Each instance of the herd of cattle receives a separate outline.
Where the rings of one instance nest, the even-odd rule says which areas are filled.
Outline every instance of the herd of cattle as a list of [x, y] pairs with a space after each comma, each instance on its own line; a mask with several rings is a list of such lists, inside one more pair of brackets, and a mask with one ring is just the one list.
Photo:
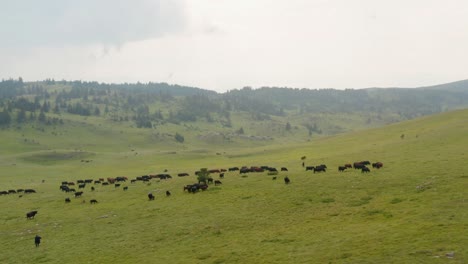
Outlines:
[[[76, 183], [71, 181], [61, 181], [60, 190], [64, 192], [73, 192], [75, 198], [81, 197], [84, 193], [79, 189], [85, 189], [86, 186], [90, 184], [95, 185], [99, 184], [105, 186], [113, 184], [115, 188], [120, 187], [122, 182], [128, 181], [128, 177], [122, 176], [112, 178], [100, 178], [96, 180], [92, 179], [81, 180], [77, 180]], [[228, 171], [233, 172], [239, 171], [239, 174], [254, 173], [268, 172], [269, 175], [274, 175], [278, 174], [278, 170], [276, 168], [268, 166], [255, 166], [245, 167], [232, 167], [227, 169], [217, 169], [207, 170], [211, 174], [218, 174], [220, 179], [224, 178], [224, 173]], [[189, 193], [195, 193], [207, 190], [210, 184], [214, 184], [215, 186], [223, 184], [220, 180], [215, 180], [211, 177], [207, 177], [206, 180], [183, 186], [183, 191], [187, 191]], [[379, 169], [383, 167], [383, 162], [370, 163], [369, 161], [359, 161], [352, 164], [345, 164], [342, 166], [338, 166], [338, 171], [343, 172], [348, 169], [354, 168], [355, 170], [359, 169], [361, 172], [366, 173], [370, 172], [370, 168], [366, 166], [371, 164], [373, 168]], [[153, 179], [158, 179], [162, 180], [171, 179], [171, 175], [164, 173], [165, 174], [146, 175], [140, 176], [130, 180], [131, 184], [138, 181], [147, 182]], [[322, 172], [326, 172], [327, 168], [325, 164], [314, 166], [305, 166], [303, 162], [303, 167], [305, 167], [305, 171]], [[36, 191], [32, 189], [19, 189], [15, 190], [1, 191], [0, 195], [5, 195], [19, 193], [35, 193]], [[39, 211], [31, 211], [26, 214], [26, 219], [33, 219], [38, 212]], [[177, 176], [180, 177], [190, 176], [190, 173], [178, 173]], [[150, 201], [155, 199], [155, 196], [150, 192], [147, 197]], [[285, 184], [288, 184], [292, 181], [285, 175], [284, 180]], [[89, 203], [94, 204], [98, 203], [97, 199], [92, 199]], [[288, 171], [287, 167], [281, 167], [279, 171]], [[71, 199], [67, 197], [64, 203], [70, 203]], [[166, 195], [168, 198], [171, 194], [170, 191], [166, 191]], [[128, 190], [128, 186], [123, 186], [124, 191]], [[94, 186], [91, 186], [91, 191], [95, 190]], [[197, 171], [193, 174], [198, 175], [200, 171]], [[277, 177], [273, 177], [274, 181]], [[77, 185], [78, 191], [75, 188]]]

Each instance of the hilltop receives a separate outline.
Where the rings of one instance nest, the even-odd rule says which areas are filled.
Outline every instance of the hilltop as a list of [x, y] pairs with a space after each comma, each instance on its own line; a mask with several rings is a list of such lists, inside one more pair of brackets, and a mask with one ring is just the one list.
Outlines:
[[468, 91], [464, 82], [435, 86], [438, 88], [404, 89], [400, 88], [345, 90], [324, 89], [320, 90], [267, 87], [253, 89], [248, 87], [219, 94], [215, 92], [193, 87], [187, 87], [163, 83], [109, 84], [93, 82], [48, 80], [39, 82], [25, 82], [13, 79], [0, 81], [0, 126], [6, 147], [1, 152], [16, 152], [24, 150], [71, 149], [131, 149], [150, 145], [169, 150], [188, 147], [201, 148], [265, 145], [280, 143], [306, 142], [312, 139], [386, 125], [436, 113], [468, 107]]

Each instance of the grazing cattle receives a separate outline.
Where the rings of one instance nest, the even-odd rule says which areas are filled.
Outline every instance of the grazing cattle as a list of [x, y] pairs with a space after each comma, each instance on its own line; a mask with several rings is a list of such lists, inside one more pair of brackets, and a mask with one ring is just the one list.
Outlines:
[[70, 198], [65, 198], [65, 203], [70, 203], [71, 202]]
[[131, 183], [135, 183], [137, 180], [136, 179], [132, 179], [131, 182]]
[[100, 184], [102, 182], [98, 180], [97, 180], [93, 182], [95, 183], [93, 184]]
[[17, 189], [18, 194], [19, 193], [24, 192], [24, 189]]
[[285, 184], [289, 184], [290, 183], [290, 179], [286, 176], [285, 178], [284, 176], [284, 180]]
[[359, 163], [366, 165], [370, 165], [371, 164], [370, 161], [362, 161]]
[[364, 166], [361, 170], [362, 173], [366, 173], [370, 172], [370, 169], [368, 167]]
[[104, 178], [100, 178], [98, 179], [100, 182], [104, 182]]
[[180, 173], [176, 176], [180, 177], [189, 176], [189, 174], [187, 173]]
[[289, 170], [285, 167], [281, 167], [281, 171], [287, 171]]
[[79, 192], [75, 192], [74, 196], [76, 197], [74, 198], [80, 197], [82, 197], [80, 196], [84, 193], [81, 191]]
[[211, 170], [207, 171], [210, 173], [220, 173], [220, 170], [218, 169], [213, 169]]
[[37, 192], [33, 189], [26, 189], [25, 188], [24, 193], [35, 193]]
[[6, 191], [0, 191], [0, 195], [8, 195], [8, 192]]
[[278, 172], [278, 170], [277, 169], [272, 167], [268, 167], [267, 170], [270, 172]]
[[117, 184], [116, 182], [115, 187], [116, 188], [117, 188], [121, 186], [121, 184]]
[[213, 183], [213, 178], [210, 177], [208, 178], [207, 179], [208, 184], [212, 183], [211, 184]]
[[85, 188], [86, 184], [79, 184], [78, 187], [79, 189], [84, 188]]
[[128, 186], [126, 186], [124, 187], [123, 188], [124, 191], [128, 190]]
[[305, 170], [307, 171], [312, 170], [313, 171], [314, 170], [314, 166], [307, 166]]
[[243, 168], [240, 169], [239, 173], [241, 174], [245, 174], [250, 172], [251, 170], [248, 168], [243, 167]]
[[87, 179], [86, 178], [85, 183], [92, 183], [93, 181], [93, 179]]
[[69, 190], [69, 189], [68, 185], [61, 185], [60, 188], [62, 191], [68, 192]]
[[103, 187], [104, 186], [109, 185], [109, 182], [102, 182]]
[[91, 205], [92, 204], [95, 204], [99, 202], [95, 199], [94, 199], [90, 200]]
[[322, 165], [324, 164], [317, 166], [314, 168], [314, 173], [319, 172], [326, 172], [326, 167], [327, 169], [326, 165]]
[[237, 167], [232, 167], [227, 169], [229, 170], [227, 171], [237, 171], [240, 169]]
[[149, 192], [148, 197], [150, 201], [155, 199], [154, 195], [151, 193], [150, 194]]
[[353, 165], [354, 169], [361, 169], [366, 166], [364, 165], [366, 164], [364, 164], [360, 162], [354, 162]]
[[92, 191], [96, 190], [95, 189], [92, 185], [91, 190]]
[[272, 180], [276, 180], [277, 178], [275, 175], [273, 178], [272, 176]]
[[68, 182], [69, 187], [70, 186], [74, 186], [76, 184], [73, 182]]
[[62, 181], [61, 184], [64, 185], [68, 185], [68, 182], [66, 181]]
[[219, 178], [224, 178], [224, 173], [220, 173], [219, 176]]
[[377, 163], [372, 163], [372, 167], [374, 168], [381, 169], [379, 168], [383, 167], [383, 163], [381, 162], [375, 162]]
[[345, 166], [339, 166], [338, 169], [339, 172], [342, 172], [346, 170], [348, 168]]
[[115, 181], [119, 182], [123, 181], [124, 183], [127, 179], [127, 177], [123, 176], [118, 176], [120, 177], [116, 177], [115, 180]]
[[167, 190], [166, 193], [167, 198], [168, 197], [171, 196], [171, 192]]
[[35, 215], [39, 212], [37, 211], [31, 211], [26, 214], [27, 219], [34, 219]]
[[74, 192], [77, 191], [73, 188], [68, 188], [70, 189], [66, 192]]
[[219, 180], [215, 180], [214, 182], [215, 186], [220, 185], [223, 183]]
[[347, 168], [352, 168], [352, 165], [350, 164], [345, 164], [344, 166]]

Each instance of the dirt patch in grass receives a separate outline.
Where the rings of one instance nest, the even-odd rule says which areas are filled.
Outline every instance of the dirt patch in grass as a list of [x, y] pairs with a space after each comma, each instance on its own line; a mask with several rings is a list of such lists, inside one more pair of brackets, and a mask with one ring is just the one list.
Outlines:
[[66, 161], [75, 160], [80, 161], [84, 159], [88, 160], [96, 154], [88, 152], [80, 152], [76, 151], [72, 152], [60, 152], [54, 151], [52, 152], [44, 152], [25, 156], [21, 159], [27, 162], [35, 163], [43, 165], [50, 165], [55, 164], [62, 161]]

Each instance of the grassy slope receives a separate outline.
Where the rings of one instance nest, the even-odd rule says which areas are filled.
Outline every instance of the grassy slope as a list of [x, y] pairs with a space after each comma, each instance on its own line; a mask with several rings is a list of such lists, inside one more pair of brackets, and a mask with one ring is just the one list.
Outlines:
[[[466, 229], [468, 225], [466, 151], [468, 144], [468, 110], [461, 110], [380, 128], [314, 140], [307, 143], [297, 143], [293, 141], [247, 142], [220, 145], [208, 144], [178, 144], [161, 141], [152, 142], [150, 135], [136, 135], [128, 128], [108, 129], [111, 124], [76, 126], [66, 135], [50, 136], [50, 130], [42, 137], [36, 130], [23, 128], [21, 133], [2, 130], [0, 160], [2, 170], [0, 189], [37, 188], [38, 194], [0, 196], [1, 216], [0, 263], [62, 263], [65, 259], [69, 263], [356, 263], [446, 263], [446, 252], [455, 251], [454, 263], [466, 263], [468, 258]], [[87, 187], [82, 198], [72, 198], [72, 204], [64, 204], [63, 199], [71, 195], [60, 192], [58, 188], [60, 181], [125, 175], [131, 178], [145, 174], [162, 172], [165, 168], [174, 175], [179, 172], [193, 172], [201, 167], [222, 168], [243, 165], [287, 166], [290, 172], [281, 172], [276, 182], [265, 174], [250, 174], [244, 178], [235, 173], [227, 173], [221, 187], [210, 187], [208, 191], [194, 195], [182, 192], [182, 186], [195, 181], [193, 176], [143, 184], [130, 184], [127, 192], [112, 187], [97, 186], [94, 193]], [[335, 167], [346, 163], [366, 159], [385, 162], [384, 168], [365, 175], [353, 169], [340, 174]], [[316, 174], [303, 171], [300, 158], [305, 155], [307, 165], [328, 164], [328, 173]], [[33, 237], [37, 232], [43, 237], [43, 244], [37, 250], [33, 244]], [[28, 210], [39, 210], [36, 220], [26, 220], [24, 216]], [[156, 194], [156, 200], [148, 203], [146, 195], [150, 191]], [[282, 175], [288, 175], [293, 182], [288, 186], [283, 183]], [[83, 202], [94, 198], [101, 202], [95, 206]], [[163, 197], [164, 190], [171, 190], [173, 194], [170, 198]], [[23, 141], [35, 137], [35, 143]], [[91, 158], [89, 163], [79, 161]]]

